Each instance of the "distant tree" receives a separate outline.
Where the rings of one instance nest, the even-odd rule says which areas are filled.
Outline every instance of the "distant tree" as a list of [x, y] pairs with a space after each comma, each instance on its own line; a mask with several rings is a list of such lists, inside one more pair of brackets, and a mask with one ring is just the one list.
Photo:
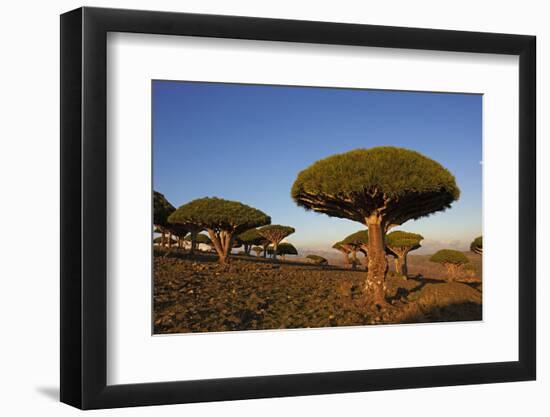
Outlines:
[[253, 245], [261, 245], [266, 239], [258, 233], [258, 229], [250, 229], [240, 234], [238, 237], [244, 246], [244, 252], [249, 255]]
[[306, 258], [312, 263], [319, 265], [324, 265], [322, 266], [328, 265], [328, 260], [325, 258], [324, 257], [312, 254], [311, 255], [307, 255]]
[[[277, 254], [277, 255], [282, 256], [281, 257], [284, 262], [286, 254], [287, 255], [298, 255], [297, 249], [290, 243], [286, 242], [282, 242], [278, 245]], [[274, 249], [271, 245], [269, 248], [268, 246], [268, 254], [274, 254]]]
[[332, 245], [332, 248], [338, 251], [343, 254], [344, 260], [344, 264], [347, 265], [351, 264], [350, 260], [349, 255], [352, 251], [347, 245], [343, 245], [342, 242], [337, 242]]
[[226, 200], [214, 197], [207, 197], [192, 201], [179, 207], [169, 218], [172, 223], [188, 224], [192, 224], [201, 229], [206, 230], [219, 257], [219, 262], [222, 264], [226, 263], [229, 254], [234, 244], [235, 237], [244, 231], [252, 228], [264, 225], [269, 224], [271, 220], [269, 216], [259, 210], [238, 202]]
[[407, 258], [408, 253], [421, 247], [420, 243], [424, 237], [418, 234], [401, 231], [395, 231], [386, 235], [385, 242], [387, 247], [395, 257], [395, 262], [396, 272], [406, 278], [408, 273]]
[[447, 272], [450, 279], [455, 279], [462, 266], [469, 263], [468, 259], [463, 252], [448, 249], [444, 249], [440, 250], [431, 256], [430, 261], [441, 264], [447, 269]]
[[173, 235], [177, 237], [177, 241], [178, 247], [183, 248], [183, 243], [185, 238], [188, 233], [188, 230], [184, 226], [171, 224], [170, 226], [169, 224], [169, 230]]
[[428, 215], [449, 208], [452, 202], [458, 199], [460, 192], [453, 175], [440, 164], [414, 151], [393, 147], [378, 147], [369, 149], [360, 149], [322, 159], [299, 173], [292, 187], [291, 194], [295, 202], [306, 209], [336, 217], [350, 219], [364, 224], [369, 230], [368, 257], [368, 271], [365, 284], [365, 293], [370, 295], [372, 302], [380, 306], [386, 305], [384, 284], [387, 267], [384, 238], [385, 234], [393, 227]]
[[[195, 236], [195, 244], [197, 248], [199, 244], [210, 245], [208, 246], [213, 246], [211, 239], [206, 235], [202, 233], [200, 233]], [[189, 235], [184, 239], [187, 241], [192, 245], [192, 237], [193, 236]]]
[[471, 243], [470, 248], [471, 251], [477, 254], [482, 255], [483, 249], [482, 240], [482, 236], [478, 236], [480, 237], [475, 238], [473, 242]]
[[295, 232], [295, 230], [293, 227], [280, 225], [269, 225], [261, 228], [257, 230], [258, 234], [269, 241], [274, 247], [274, 251], [273, 258], [277, 260], [277, 249], [280, 242], [286, 237]]
[[[353, 233], [349, 235], [341, 241], [341, 245], [347, 248], [351, 251], [352, 257], [352, 268], [354, 269], [359, 262], [357, 259], [357, 252], [361, 252], [365, 255], [366, 261], [368, 258], [368, 230], [360, 230], [360, 231]], [[368, 269], [368, 260], [365, 265]]]
[[262, 247], [258, 246], [254, 246], [253, 248], [252, 246], [252, 251], [254, 251], [259, 258], [260, 254], [265, 250]]
[[[169, 216], [175, 209], [173, 205], [166, 199], [164, 195], [157, 191], [153, 191], [153, 222], [155, 229], [161, 233], [161, 241], [160, 245], [165, 246], [169, 241], [168, 245], [171, 245], [171, 234], [168, 230], [168, 224], [167, 220]], [[168, 235], [168, 241], [166, 241], [166, 235]]]

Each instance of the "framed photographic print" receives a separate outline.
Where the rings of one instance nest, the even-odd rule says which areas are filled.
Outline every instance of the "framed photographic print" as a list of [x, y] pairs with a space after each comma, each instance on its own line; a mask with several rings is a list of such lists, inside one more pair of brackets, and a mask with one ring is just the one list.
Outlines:
[[82, 8], [61, 15], [61, 401], [85, 409], [533, 380], [536, 374], [535, 255], [535, 38], [531, 36], [146, 11]]

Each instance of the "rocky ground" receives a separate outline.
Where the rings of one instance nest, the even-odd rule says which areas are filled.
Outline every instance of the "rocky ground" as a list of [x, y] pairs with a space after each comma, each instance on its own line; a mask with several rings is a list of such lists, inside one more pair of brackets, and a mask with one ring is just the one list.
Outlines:
[[198, 332], [215, 332], [235, 330], [254, 330], [362, 325], [375, 324], [481, 320], [481, 280], [475, 277], [464, 278], [461, 282], [447, 282], [441, 279], [417, 277], [405, 279], [392, 273], [387, 277], [387, 297], [391, 306], [380, 311], [366, 306], [361, 288], [366, 272], [335, 267], [322, 267], [296, 262], [274, 263], [265, 259], [245, 256], [233, 257], [230, 264], [225, 267], [218, 265], [214, 255], [197, 255], [193, 257], [173, 250], [169, 255], [156, 251], [154, 259], [154, 334]]

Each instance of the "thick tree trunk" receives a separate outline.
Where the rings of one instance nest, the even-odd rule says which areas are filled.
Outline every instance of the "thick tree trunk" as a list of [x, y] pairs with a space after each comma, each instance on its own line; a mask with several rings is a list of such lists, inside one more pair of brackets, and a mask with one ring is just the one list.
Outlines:
[[357, 250], [353, 250], [352, 253], [352, 269], [356, 269], [357, 265]]
[[365, 287], [365, 291], [371, 299], [373, 303], [379, 306], [383, 306], [387, 304], [385, 298], [385, 277], [387, 268], [387, 264], [384, 241], [384, 235], [381, 216], [371, 215], [366, 220], [369, 235], [368, 244], [368, 269]]
[[218, 255], [220, 264], [226, 264], [229, 260], [229, 255], [233, 242], [232, 233], [227, 231], [221, 231], [217, 233], [211, 229], [207, 229], [207, 231], [214, 247]]
[[168, 248], [171, 249], [172, 245], [172, 233], [170, 232], [168, 232]]

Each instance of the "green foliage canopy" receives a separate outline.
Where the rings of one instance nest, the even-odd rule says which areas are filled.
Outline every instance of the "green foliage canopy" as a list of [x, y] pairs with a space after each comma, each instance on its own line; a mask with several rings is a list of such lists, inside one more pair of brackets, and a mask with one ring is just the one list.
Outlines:
[[236, 201], [232, 201], [214, 197], [205, 197], [190, 202], [181, 206], [170, 215], [168, 219], [169, 223], [192, 224], [204, 229], [210, 229], [216, 231], [225, 230], [234, 233], [239, 233], [243, 231], [270, 223], [270, 217], [261, 211]]
[[173, 213], [175, 209], [173, 205], [166, 199], [164, 195], [159, 192], [155, 191], [153, 193], [153, 221], [155, 225], [166, 226], [168, 217]]
[[459, 198], [460, 192], [453, 175], [439, 163], [415, 151], [394, 147], [377, 147], [369, 149], [359, 149], [331, 156], [316, 162], [298, 174], [291, 191], [292, 198], [301, 207], [335, 217], [346, 218], [365, 223], [365, 219], [374, 213], [383, 216], [386, 226], [399, 225], [410, 219], [416, 219], [450, 207], [451, 203]]
[[329, 263], [328, 262], [327, 259], [321, 256], [312, 254], [311, 255], [307, 255], [306, 258], [310, 260], [313, 263], [321, 265], [325, 265]]
[[424, 238], [419, 234], [412, 233], [403, 231], [395, 231], [386, 235], [385, 240], [386, 245], [391, 249], [399, 249], [405, 251], [416, 249], [420, 247], [420, 243]]
[[258, 233], [258, 229], [254, 228], [246, 231], [242, 233], [238, 236], [238, 238], [243, 244], [250, 245], [258, 245], [262, 244], [265, 240], [265, 238]]
[[368, 231], [367, 229], [361, 230], [351, 234], [345, 238], [340, 242], [343, 245], [348, 245], [353, 246], [357, 248], [361, 248], [362, 247], [366, 249], [368, 244]]
[[[292, 244], [287, 242], [283, 242], [278, 245], [277, 252], [278, 255], [298, 255], [298, 251], [297, 250]], [[269, 248], [268, 246], [268, 254], [273, 254], [274, 247], [270, 246]]]
[[480, 237], [475, 238], [473, 242], [471, 243], [470, 248], [471, 251], [478, 254], [481, 254], [483, 249], [482, 238], [482, 236], [478, 236]]
[[430, 261], [437, 263], [443, 264], [447, 264], [462, 265], [469, 263], [468, 258], [462, 252], [454, 250], [446, 249], [442, 249], [444, 250], [440, 250], [431, 256]]
[[295, 230], [293, 227], [280, 225], [267, 225], [257, 230], [258, 234], [273, 243], [277, 243], [286, 237], [295, 232]]
[[[196, 235], [196, 241], [195, 239], [196, 244], [204, 244], [211, 245], [212, 243], [210, 239], [207, 235], [200, 233]], [[187, 241], [192, 241], [192, 237], [193, 236], [189, 235], [184, 239]]]

